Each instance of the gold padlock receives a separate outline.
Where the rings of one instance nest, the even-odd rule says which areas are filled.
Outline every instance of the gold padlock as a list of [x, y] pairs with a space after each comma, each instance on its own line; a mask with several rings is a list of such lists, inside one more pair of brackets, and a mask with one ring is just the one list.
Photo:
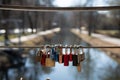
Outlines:
[[41, 61], [42, 55], [43, 53], [40, 49], [36, 55], [36, 61], [39, 62]]
[[45, 66], [48, 67], [54, 67], [55, 65], [55, 61], [53, 60], [49, 57], [50, 51], [48, 51], [46, 55], [47, 55], [45, 62]]
[[63, 63], [63, 59], [62, 48], [60, 47], [59, 59], [59, 63]]
[[80, 61], [84, 61], [85, 59], [85, 54], [82, 46], [81, 48], [80, 57]]

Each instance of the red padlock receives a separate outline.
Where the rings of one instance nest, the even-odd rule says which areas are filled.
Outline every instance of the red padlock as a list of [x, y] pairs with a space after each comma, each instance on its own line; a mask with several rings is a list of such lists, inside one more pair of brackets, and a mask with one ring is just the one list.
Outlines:
[[70, 61], [72, 61], [72, 48], [70, 48], [69, 60]]
[[65, 50], [64, 61], [64, 66], [68, 66], [69, 64], [69, 55], [67, 53], [67, 49]]
[[41, 65], [45, 66], [46, 54], [43, 54], [42, 57], [41, 61]]
[[69, 64], [69, 56], [70, 55], [66, 54], [64, 56], [64, 66], [68, 66]]

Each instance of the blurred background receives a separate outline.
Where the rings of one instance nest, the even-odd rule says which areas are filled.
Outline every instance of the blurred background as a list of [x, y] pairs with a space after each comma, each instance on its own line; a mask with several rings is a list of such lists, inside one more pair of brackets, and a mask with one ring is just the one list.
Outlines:
[[[15, 46], [22, 45], [33, 46], [45, 44], [54, 44], [73, 45], [75, 44], [85, 46], [120, 46], [120, 9], [118, 10], [110, 10], [98, 11], [100, 10], [92, 11], [54, 11], [50, 12], [38, 11], [20, 11], [4, 10], [0, 10], [0, 46]], [[35, 61], [35, 55], [39, 48], [0, 48], [0, 80], [46, 80], [46, 78], [50, 78], [52, 80], [120, 80], [120, 48], [104, 48], [94, 49], [92, 48], [88, 49], [84, 49], [86, 60], [80, 64], [82, 64], [82, 70], [79, 74], [79, 71], [78, 73], [76, 67], [73, 67], [71, 61], [68, 67], [63, 66], [63, 64], [58, 64], [60, 63], [56, 62], [56, 66], [52, 68], [49, 68], [41, 66], [40, 63]], [[16, 5], [25, 6], [48, 7], [100, 7], [107, 6], [105, 7], [114, 6], [119, 6], [120, 4], [120, 0], [0, 0], [0, 5]], [[63, 53], [65, 53], [64, 50]]]

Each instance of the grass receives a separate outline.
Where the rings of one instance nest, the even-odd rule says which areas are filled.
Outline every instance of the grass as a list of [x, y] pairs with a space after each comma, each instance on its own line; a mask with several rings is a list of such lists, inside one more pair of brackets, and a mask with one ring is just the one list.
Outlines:
[[97, 30], [94, 32], [106, 35], [113, 37], [115, 37], [120, 38], [120, 35], [118, 30]]

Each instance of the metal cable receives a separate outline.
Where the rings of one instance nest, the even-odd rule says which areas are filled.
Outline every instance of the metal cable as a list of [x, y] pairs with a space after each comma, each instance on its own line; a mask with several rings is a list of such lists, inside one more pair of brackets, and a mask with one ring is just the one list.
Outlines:
[[[69, 48], [120, 48], [120, 46], [92, 46], [88, 47], [84, 46], [46, 46], [48, 48], [56, 47]], [[0, 46], [0, 48], [44, 48], [45, 46], [43, 45], [39, 45], [41, 46]]]
[[38, 7], [34, 6], [30, 6], [16, 5], [0, 5], [0, 10], [8, 10], [21, 11], [43, 11], [47, 12], [60, 11], [94, 11], [107, 10], [120, 10], [120, 6], [107, 6], [93, 7], [40, 7], [36, 6]]

